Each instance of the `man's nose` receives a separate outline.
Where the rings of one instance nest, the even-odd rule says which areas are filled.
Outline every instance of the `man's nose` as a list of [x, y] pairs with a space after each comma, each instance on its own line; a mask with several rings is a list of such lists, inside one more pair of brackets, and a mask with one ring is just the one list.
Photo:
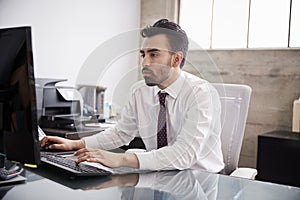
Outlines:
[[150, 60], [148, 56], [146, 55], [145, 55], [142, 61], [142, 66], [149, 66], [150, 62]]

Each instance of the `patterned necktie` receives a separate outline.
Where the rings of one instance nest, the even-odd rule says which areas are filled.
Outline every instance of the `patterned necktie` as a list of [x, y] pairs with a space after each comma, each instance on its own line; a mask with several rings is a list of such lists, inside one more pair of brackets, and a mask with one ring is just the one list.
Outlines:
[[167, 146], [168, 143], [167, 138], [167, 134], [166, 117], [166, 111], [165, 100], [167, 93], [163, 93], [159, 92], [158, 95], [159, 95], [160, 109], [158, 117], [157, 134], [157, 149], [161, 148], [162, 147]]

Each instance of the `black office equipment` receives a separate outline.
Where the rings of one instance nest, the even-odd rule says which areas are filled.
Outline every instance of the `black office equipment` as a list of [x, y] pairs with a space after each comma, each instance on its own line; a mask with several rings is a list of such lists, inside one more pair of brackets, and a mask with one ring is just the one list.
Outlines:
[[109, 175], [112, 173], [111, 172], [104, 170], [91, 166], [86, 165], [82, 163], [81, 163], [77, 165], [74, 160], [70, 159], [71, 158], [66, 158], [62, 155], [54, 153], [45, 152], [41, 152], [41, 158], [44, 163], [49, 163], [47, 164], [53, 165], [57, 167], [70, 173], [71, 175], [76, 176], [102, 176]]
[[[99, 119], [95, 112], [90, 115], [85, 114], [87, 113], [82, 112], [83, 106], [82, 107], [83, 101], [78, 100], [83, 96], [74, 88], [69, 87], [57, 86], [56, 84], [63, 81], [65, 81], [68, 79], [59, 79], [41, 78], [37, 78], [36, 81], [37, 101], [38, 121], [40, 126], [47, 135], [57, 136], [66, 138], [71, 139], [78, 139], [83, 137], [92, 135], [102, 131], [106, 128], [96, 127], [87, 127], [83, 124], [88, 123], [96, 123], [105, 122], [105, 119]], [[77, 95], [77, 99], [68, 97], [69, 96], [73, 97]]]
[[0, 146], [1, 160], [0, 167], [5, 167], [5, 161], [6, 159], [29, 164], [39, 164], [40, 160], [36, 113], [35, 90], [35, 86], [31, 40], [31, 27], [18, 27], [16, 28], [10, 28], [0, 29]]
[[300, 134], [287, 131], [272, 131], [258, 136], [257, 166], [258, 174], [256, 179], [266, 181], [277, 183], [290, 185], [300, 187]]
[[65, 97], [69, 93], [73, 93], [77, 92], [79, 94], [74, 88], [68, 87], [56, 86], [57, 83], [68, 80], [66, 79], [60, 79], [40, 78], [36, 78], [37, 103], [38, 115], [39, 124], [43, 127], [49, 127], [49, 126], [53, 127], [66, 124], [73, 123], [75, 118], [81, 116], [81, 102], [77, 99], [69, 99]]
[[75, 124], [77, 119], [81, 118], [81, 104], [80, 100], [76, 99], [77, 100], [65, 98], [69, 92], [74, 97], [73, 93], [77, 92], [79, 94], [74, 88], [60, 87], [56, 86], [57, 82], [65, 81], [68, 79], [58, 79], [40, 78], [36, 78], [37, 103], [38, 119], [39, 125], [44, 128], [44, 127], [51, 128], [63, 128], [71, 124]]

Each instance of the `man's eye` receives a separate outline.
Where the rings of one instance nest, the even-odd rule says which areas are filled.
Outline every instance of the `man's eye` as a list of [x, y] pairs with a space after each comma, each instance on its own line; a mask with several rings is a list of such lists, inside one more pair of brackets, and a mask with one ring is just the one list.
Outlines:
[[156, 57], [158, 55], [154, 53], [151, 53], [150, 56], [152, 57]]

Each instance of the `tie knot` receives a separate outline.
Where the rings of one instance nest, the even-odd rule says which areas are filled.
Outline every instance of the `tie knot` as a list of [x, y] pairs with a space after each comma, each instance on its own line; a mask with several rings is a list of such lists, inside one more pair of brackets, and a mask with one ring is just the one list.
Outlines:
[[166, 93], [159, 92], [158, 95], [159, 95], [159, 99], [160, 105], [166, 106], [165, 105], [165, 99], [168, 94]]

